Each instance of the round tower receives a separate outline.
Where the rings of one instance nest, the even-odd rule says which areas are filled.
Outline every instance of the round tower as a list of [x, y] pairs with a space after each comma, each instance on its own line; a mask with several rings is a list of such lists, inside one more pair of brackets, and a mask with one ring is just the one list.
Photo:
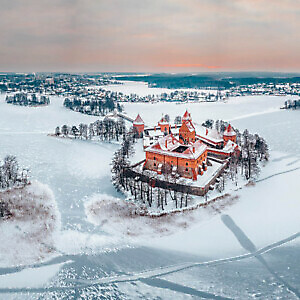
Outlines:
[[168, 134], [170, 130], [170, 124], [164, 119], [166, 118], [161, 118], [161, 119], [158, 123], [159, 128], [160, 126], [161, 132], [164, 132]]
[[183, 116], [182, 119], [182, 121], [191, 121], [192, 119], [190, 114], [186, 109], [186, 111]]
[[230, 124], [229, 124], [224, 132], [223, 136], [224, 144], [226, 144], [228, 140], [230, 140], [235, 143], [236, 143], [236, 133], [233, 128], [232, 128]]
[[136, 118], [133, 123], [133, 126], [136, 131], [136, 132], [140, 138], [143, 134], [144, 130], [145, 125], [144, 127], [144, 122], [139, 114], [138, 114]]

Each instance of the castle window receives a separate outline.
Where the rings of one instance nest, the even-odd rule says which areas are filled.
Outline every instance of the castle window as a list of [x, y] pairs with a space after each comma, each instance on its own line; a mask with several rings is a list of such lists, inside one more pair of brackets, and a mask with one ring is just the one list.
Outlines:
[[154, 163], [154, 166], [156, 166], [156, 163]]
[[153, 157], [154, 160], [156, 160], [156, 157]]
[[186, 162], [186, 166], [188, 166], [188, 162]]
[[188, 171], [188, 168], [186, 168], [186, 171]]

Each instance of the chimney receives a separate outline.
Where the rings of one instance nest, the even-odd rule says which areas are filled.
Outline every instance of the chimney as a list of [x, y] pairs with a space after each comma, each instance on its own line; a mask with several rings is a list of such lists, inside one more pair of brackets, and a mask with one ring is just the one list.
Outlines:
[[195, 146], [193, 146], [193, 153], [195, 153]]
[[154, 131], [156, 131], [156, 127], [154, 127]]
[[167, 149], [167, 139], [165, 139], [165, 146]]

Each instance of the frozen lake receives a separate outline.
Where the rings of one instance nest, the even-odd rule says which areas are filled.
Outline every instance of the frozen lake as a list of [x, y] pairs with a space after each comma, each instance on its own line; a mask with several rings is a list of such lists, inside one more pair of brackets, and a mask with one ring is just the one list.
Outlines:
[[[0, 157], [10, 154], [16, 155], [21, 165], [30, 167], [33, 178], [47, 184], [54, 192], [62, 219], [61, 235], [57, 239], [57, 257], [45, 265], [39, 264], [23, 270], [16, 268], [0, 268], [0, 298], [11, 299], [64, 297], [69, 299], [100, 297], [104, 299], [183, 299], [192, 298], [227, 299], [275, 299], [298, 299], [297, 289], [300, 285], [300, 247], [297, 239], [300, 226], [299, 168], [300, 164], [300, 111], [280, 111], [279, 107], [285, 102], [285, 97], [256, 96], [230, 99], [227, 103], [176, 104], [168, 103], [146, 104], [124, 104], [125, 112], [134, 118], [139, 112], [148, 125], [158, 121], [162, 114], [169, 114], [172, 121], [176, 115], [182, 115], [186, 108], [190, 111], [195, 122], [200, 124], [207, 118], [230, 120], [234, 126], [261, 134], [268, 142], [272, 151], [271, 162], [260, 176], [267, 179], [253, 187], [237, 192], [240, 198], [239, 202], [226, 210], [223, 215], [204, 212], [191, 228], [163, 238], [136, 240], [121, 236], [111, 236], [101, 230], [101, 226], [94, 226], [87, 221], [83, 207], [88, 198], [99, 193], [120, 197], [110, 182], [110, 163], [112, 155], [118, 146], [113, 144], [57, 139], [46, 135], [53, 132], [56, 126], [65, 124], [74, 125], [93, 122], [98, 118], [64, 109], [62, 98], [52, 97], [50, 106], [37, 108], [20, 107], [6, 104], [4, 95], [0, 95]], [[161, 269], [175, 264], [209, 263], [160, 275]], [[261, 255], [237, 258], [265, 247], [275, 248], [275, 243], [291, 236], [289, 243], [281, 242], [280, 247]], [[122, 283], [112, 280], [108, 286], [101, 281], [103, 277], [136, 275], [137, 279], [133, 281], [125, 278]], [[133, 93], [142, 88], [140, 83], [131, 83], [114, 88], [127, 93]], [[151, 277], [145, 278], [138, 273], [154, 269]], [[158, 92], [143, 86], [140, 93], [151, 94]], [[216, 263], [215, 259], [228, 259], [221, 264]], [[28, 276], [34, 279], [28, 282]]]

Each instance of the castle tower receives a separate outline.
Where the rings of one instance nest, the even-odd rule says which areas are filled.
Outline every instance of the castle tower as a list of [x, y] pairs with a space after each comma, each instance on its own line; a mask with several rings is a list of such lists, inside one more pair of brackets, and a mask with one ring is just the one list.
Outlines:
[[189, 111], [186, 111], [182, 118], [182, 124], [179, 130], [179, 135], [180, 141], [184, 143], [185, 144], [190, 143], [194, 143], [196, 134], [194, 124], [193, 126], [192, 119], [190, 113], [187, 112]]
[[144, 122], [140, 115], [138, 114], [136, 118], [133, 123], [133, 127], [139, 137], [142, 137], [144, 130]]
[[233, 128], [232, 128], [230, 124], [229, 124], [224, 132], [223, 136], [224, 144], [226, 144], [228, 140], [230, 140], [235, 143], [236, 143], [236, 133]]
[[183, 116], [182, 119], [182, 121], [191, 121], [192, 119], [190, 114], [186, 109], [186, 111]]
[[170, 130], [170, 125], [164, 118], [160, 118], [162, 119], [158, 122], [158, 126], [160, 127], [162, 133], [163, 132], [167, 134], [169, 134]]

